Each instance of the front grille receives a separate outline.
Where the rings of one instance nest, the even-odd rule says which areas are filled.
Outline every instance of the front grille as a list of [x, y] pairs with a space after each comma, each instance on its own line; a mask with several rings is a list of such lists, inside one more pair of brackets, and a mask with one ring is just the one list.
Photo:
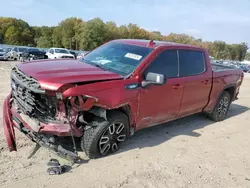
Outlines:
[[15, 66], [12, 70], [11, 75], [12, 80], [16, 80], [14, 81], [18, 83], [19, 84], [24, 86], [22, 87], [28, 88], [33, 91], [37, 93], [45, 93], [45, 91], [41, 89], [40, 85], [37, 80], [36, 80], [33, 78], [26, 75], [22, 72], [16, 67]]
[[46, 95], [44, 90], [42, 90], [39, 83], [33, 78], [26, 75], [17, 68], [15, 67], [12, 71], [11, 75], [12, 75], [11, 83], [12, 89], [12, 96], [16, 105], [17, 105], [18, 109], [25, 114], [32, 118], [38, 119], [39, 121], [46, 122], [50, 121], [55, 120], [56, 112], [56, 98], [54, 97], [48, 96]]

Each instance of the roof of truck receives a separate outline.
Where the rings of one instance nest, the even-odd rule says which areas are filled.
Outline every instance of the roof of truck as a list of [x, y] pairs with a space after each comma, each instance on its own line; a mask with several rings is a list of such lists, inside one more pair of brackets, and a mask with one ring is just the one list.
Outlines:
[[113, 40], [115, 41], [124, 43], [129, 44], [141, 46], [147, 47], [156, 48], [160, 46], [170, 46], [187, 47], [199, 49], [203, 49], [203, 48], [196, 46], [187, 44], [183, 44], [171, 42], [165, 41], [150, 40], [138, 39], [116, 39], [118, 40]]

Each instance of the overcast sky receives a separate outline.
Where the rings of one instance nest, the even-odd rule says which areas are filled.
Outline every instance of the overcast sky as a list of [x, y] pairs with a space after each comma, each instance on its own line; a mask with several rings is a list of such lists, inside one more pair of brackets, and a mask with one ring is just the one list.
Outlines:
[[172, 32], [177, 33], [186, 33], [198, 38], [205, 40], [223, 40], [229, 43], [234, 43], [247, 42], [250, 46], [250, 0], [175, 0], [127, 0], [123, 1], [117, 0], [0, 0], [0, 16], [9, 17], [14, 17], [22, 19], [26, 21], [31, 25], [41, 26], [42, 25], [56, 25], [62, 20], [69, 17], [79, 17], [86, 21], [93, 18], [98, 17], [105, 21], [115, 21], [118, 25], [131, 23], [135, 23], [141, 27], [151, 31], [155, 30], [159, 31], [163, 34], [168, 34]]

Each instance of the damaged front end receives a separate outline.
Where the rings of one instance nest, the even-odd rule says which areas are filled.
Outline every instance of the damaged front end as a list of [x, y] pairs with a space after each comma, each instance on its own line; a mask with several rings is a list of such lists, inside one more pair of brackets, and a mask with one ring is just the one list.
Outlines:
[[69, 159], [73, 161], [77, 160], [78, 158], [76, 151], [72, 151], [64, 148], [59, 141], [61, 137], [72, 137], [74, 143], [74, 137], [82, 137], [85, 127], [92, 118], [94, 116], [99, 116], [106, 119], [106, 110], [101, 108], [96, 107], [93, 105], [97, 102], [96, 98], [88, 96], [81, 96], [64, 98], [58, 93], [47, 91], [41, 88], [39, 83], [33, 78], [26, 75], [16, 67], [12, 69], [11, 78], [11, 94], [6, 99], [4, 103], [4, 127], [7, 143], [10, 151], [17, 151], [14, 129], [14, 127], [18, 129], [33, 141], [38, 144], [35, 150], [39, 148], [38, 146], [45, 147], [55, 152], [62, 157]]

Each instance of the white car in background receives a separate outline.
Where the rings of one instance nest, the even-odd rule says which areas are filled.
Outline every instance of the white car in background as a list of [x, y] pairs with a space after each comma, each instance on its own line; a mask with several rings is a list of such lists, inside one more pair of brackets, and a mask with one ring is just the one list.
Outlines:
[[48, 59], [54, 59], [67, 58], [71, 58], [75, 59], [75, 56], [71, 54], [69, 50], [64, 48], [51, 48], [47, 51], [46, 55], [48, 56]]

